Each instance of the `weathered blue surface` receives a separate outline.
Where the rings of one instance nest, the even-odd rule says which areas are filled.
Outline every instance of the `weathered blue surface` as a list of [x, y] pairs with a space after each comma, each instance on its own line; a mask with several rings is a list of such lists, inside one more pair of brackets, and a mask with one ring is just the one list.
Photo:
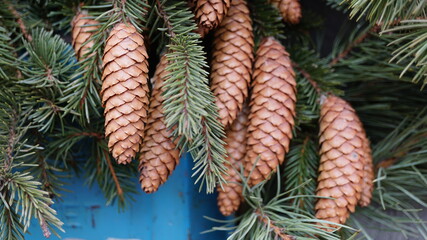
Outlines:
[[[114, 240], [118, 239], [135, 240], [219, 240], [226, 239], [226, 233], [218, 232], [200, 235], [200, 232], [208, 229], [217, 224], [202, 218], [208, 216], [216, 218], [222, 218], [216, 207], [216, 195], [206, 195], [198, 192], [198, 186], [194, 185], [191, 177], [191, 159], [187, 156], [182, 159], [180, 164], [165, 185], [160, 188], [158, 192], [149, 195], [141, 193], [136, 197], [136, 201], [125, 211], [119, 213], [117, 206], [105, 206], [105, 200], [100, 190], [95, 186], [90, 189], [84, 184], [82, 179], [72, 178], [68, 187], [72, 193], [64, 193], [62, 202], [55, 203], [54, 207], [58, 212], [60, 218], [65, 224], [64, 228], [66, 233], [60, 235], [65, 240]], [[33, 223], [30, 230], [32, 234], [27, 237], [28, 240], [39, 240], [44, 239], [37, 223]]]

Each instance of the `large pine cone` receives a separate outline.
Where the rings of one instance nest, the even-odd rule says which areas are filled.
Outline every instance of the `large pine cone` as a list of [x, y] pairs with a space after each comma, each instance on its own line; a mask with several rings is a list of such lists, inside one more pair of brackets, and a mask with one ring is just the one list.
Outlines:
[[141, 149], [139, 169], [140, 173], [140, 181], [142, 189], [147, 193], [155, 192], [161, 184], [165, 183], [170, 174], [172, 173], [179, 161], [179, 151], [176, 147], [176, 145], [171, 136], [172, 131], [168, 130], [166, 126], [163, 105], [164, 98], [162, 97], [164, 82], [169, 72], [166, 71], [167, 63], [166, 55], [163, 55], [159, 64], [158, 65], [153, 79], [154, 85], [149, 107], [148, 119], [144, 136], [144, 142]]
[[104, 114], [105, 116], [105, 134], [108, 139], [108, 146], [114, 158], [121, 164], [125, 164], [130, 163], [139, 150], [143, 135], [147, 114], [149, 89], [147, 84], [148, 72], [148, 57], [143, 38], [131, 24], [118, 23], [112, 30], [106, 42], [103, 59], [103, 73], [102, 78], [103, 82], [101, 92], [103, 105], [105, 106]]
[[224, 188], [218, 187], [218, 204], [220, 212], [225, 216], [231, 215], [233, 213], [238, 210], [239, 207], [242, 200], [242, 190], [241, 179], [239, 173], [240, 167], [243, 163], [246, 151], [246, 139], [249, 109], [246, 104], [238, 115], [236, 119], [230, 127], [226, 131], [225, 148], [227, 152], [227, 173], [222, 176], [228, 182], [222, 186]]
[[216, 104], [219, 109], [219, 115], [221, 123], [226, 127], [230, 125], [236, 118], [239, 111], [241, 111], [243, 104], [247, 97], [251, 76], [253, 58], [253, 48], [254, 44], [251, 21], [245, 0], [233, 0], [229, 12], [215, 33], [215, 38], [213, 46], [213, 50], [211, 76], [211, 87], [216, 99]]
[[247, 154], [245, 158], [245, 174], [247, 177], [255, 164], [255, 167], [250, 176], [249, 184], [253, 186], [270, 177], [270, 174], [276, 170], [276, 167], [283, 163], [285, 155], [288, 152], [293, 130], [296, 104], [296, 87], [295, 74], [291, 66], [291, 61], [288, 54], [283, 46], [273, 38], [269, 37], [261, 43], [257, 52], [254, 67], [254, 71], [251, 96], [247, 146]]
[[195, 8], [195, 15], [198, 26], [198, 31], [203, 38], [206, 34], [210, 31], [218, 27], [221, 22], [226, 15], [230, 6], [231, 0], [192, 0], [192, 4]]
[[364, 167], [366, 162], [371, 160], [370, 156], [369, 143], [367, 139], [361, 122], [350, 104], [338, 97], [331, 95], [324, 99], [321, 106], [320, 121], [320, 160], [317, 195], [323, 197], [329, 197], [334, 199], [319, 198], [315, 206], [317, 218], [340, 224], [344, 224], [351, 213], [355, 211], [356, 206], [360, 200], [363, 189]]
[[[82, 61], [85, 54], [87, 54], [94, 44], [94, 42], [89, 40], [96, 32], [98, 28], [96, 25], [100, 23], [98, 21], [91, 19], [84, 19], [90, 16], [84, 11], [77, 14], [73, 19], [71, 23], [72, 27], [72, 44], [76, 54], [78, 61]], [[86, 25], [94, 25], [92, 26], [84, 26]]]
[[270, 0], [270, 1], [279, 11], [282, 17], [285, 22], [293, 24], [297, 24], [299, 23], [302, 16], [301, 11], [301, 6], [299, 0]]

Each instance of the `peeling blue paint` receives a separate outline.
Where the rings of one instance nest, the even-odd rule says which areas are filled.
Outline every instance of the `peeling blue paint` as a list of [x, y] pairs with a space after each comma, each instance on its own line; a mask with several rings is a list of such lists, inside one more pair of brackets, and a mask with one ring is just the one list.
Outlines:
[[[71, 179], [67, 188], [73, 192], [63, 192], [63, 201], [55, 203], [54, 207], [58, 212], [60, 218], [64, 223], [65, 234], [61, 234], [62, 239], [67, 240], [168, 240], [217, 240], [226, 239], [226, 234], [221, 232], [210, 233], [201, 235], [200, 232], [209, 229], [217, 224], [203, 218], [204, 215], [216, 218], [222, 218], [216, 207], [216, 194], [207, 195], [198, 192], [198, 186], [194, 185], [191, 176], [192, 159], [187, 155], [181, 159], [181, 162], [168, 181], [155, 193], [150, 195], [141, 193], [136, 197], [136, 201], [124, 212], [118, 212], [117, 206], [105, 206], [105, 200], [101, 191], [95, 186], [90, 189], [84, 184], [82, 179], [75, 178]], [[31, 235], [26, 236], [26, 240], [39, 240], [44, 239], [38, 225], [35, 221], [30, 228]]]

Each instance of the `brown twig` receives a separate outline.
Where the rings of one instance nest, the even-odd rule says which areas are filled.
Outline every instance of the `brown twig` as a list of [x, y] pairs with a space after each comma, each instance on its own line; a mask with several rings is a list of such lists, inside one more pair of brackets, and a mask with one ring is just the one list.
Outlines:
[[314, 87], [318, 94], [321, 94], [322, 91], [316, 81], [314, 81], [310, 74], [307, 72], [302, 68], [296, 62], [292, 62], [292, 67], [294, 68], [302, 74], [304, 78], [306, 78], [311, 84]]
[[12, 14], [16, 19], [20, 29], [25, 38], [30, 42], [32, 41], [32, 37], [28, 32], [25, 26], [24, 21], [23, 21], [21, 16], [18, 12], [9, 1], [5, 1], [5, 2], [8, 6], [8, 8]]
[[283, 240], [296, 240], [296, 237], [288, 235], [284, 233], [284, 229], [279, 227], [275, 225], [276, 224], [267, 217], [269, 216], [265, 216], [259, 209], [254, 212], [258, 215], [258, 217], [259, 221], [263, 222], [265, 224], [270, 227], [279, 238]]
[[72, 138], [70, 137], [85, 136], [94, 137], [98, 139], [103, 139], [104, 137], [105, 136], [101, 133], [91, 132], [78, 132], [80, 133], [75, 133], [68, 136], [68, 137]]
[[353, 49], [355, 47], [364, 41], [371, 33], [375, 33], [379, 31], [380, 29], [380, 25], [377, 24], [363, 34], [361, 35], [357, 38], [346, 48], [333, 59], [331, 61], [329, 64], [330, 66], [334, 65], [347, 56]]
[[166, 24], [166, 26], [168, 30], [169, 35], [174, 38], [175, 34], [173, 30], [173, 27], [170, 22], [167, 13], [165, 12], [163, 7], [160, 1], [161, 0], [156, 0], [157, 9], [158, 9], [160, 15], [163, 19]]
[[106, 160], [106, 161], [110, 170], [112, 177], [115, 183], [117, 189], [117, 193], [120, 198], [123, 199], [123, 191], [120, 184], [115, 171], [112, 164], [110, 157], [107, 151], [103, 150]]

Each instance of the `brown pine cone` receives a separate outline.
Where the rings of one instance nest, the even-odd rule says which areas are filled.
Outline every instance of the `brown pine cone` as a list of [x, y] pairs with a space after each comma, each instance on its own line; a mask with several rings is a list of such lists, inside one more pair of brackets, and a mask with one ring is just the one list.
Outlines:
[[226, 127], [230, 125], [236, 118], [238, 113], [242, 110], [243, 103], [247, 97], [251, 77], [253, 58], [253, 48], [254, 44], [251, 21], [245, 0], [233, 0], [229, 11], [225, 19], [221, 22], [220, 26], [215, 33], [215, 39], [213, 45], [213, 53], [211, 67], [211, 88], [216, 98], [216, 104], [219, 109], [219, 115], [221, 123]]
[[73, 19], [71, 23], [72, 27], [72, 44], [76, 54], [77, 59], [80, 61], [84, 60], [83, 57], [86, 53], [88, 53], [90, 49], [94, 45], [94, 41], [88, 41], [96, 31], [99, 28], [96, 26], [90, 26], [82, 27], [88, 25], [96, 25], [100, 23], [96, 20], [90, 19], [84, 19], [89, 16], [86, 11], [84, 11], [77, 14]]
[[278, 9], [281, 14], [282, 17], [285, 22], [293, 24], [297, 24], [299, 23], [302, 16], [301, 11], [301, 6], [299, 0], [270, 0], [273, 6], [274, 6]]
[[288, 54], [283, 46], [273, 38], [269, 37], [264, 40], [260, 45], [256, 54], [253, 77], [248, 132], [247, 139], [247, 154], [245, 158], [245, 174], [247, 177], [252, 169], [249, 184], [253, 186], [270, 177], [271, 172], [276, 171], [276, 167], [283, 163], [285, 155], [288, 151], [293, 129], [296, 104], [296, 87], [295, 74], [291, 66], [291, 61]]
[[195, 13], [196, 21], [198, 25], [198, 31], [202, 37], [206, 35], [210, 30], [217, 28], [227, 14], [229, 7], [230, 9], [230, 4], [231, 0], [192, 0], [192, 4], [195, 8]]
[[165, 68], [167, 67], [167, 60], [166, 55], [163, 55], [160, 62], [157, 67], [155, 74], [153, 78], [154, 85], [149, 107], [148, 120], [145, 128], [144, 141], [141, 150], [139, 167], [141, 188], [147, 193], [152, 193], [158, 190], [159, 186], [164, 183], [175, 168], [179, 161], [179, 151], [176, 147], [176, 142], [174, 142], [171, 136], [172, 131], [168, 130], [166, 126], [163, 108], [163, 103], [164, 99], [162, 95], [163, 91], [164, 81], [168, 73]]
[[319, 198], [315, 206], [317, 218], [340, 224], [344, 224], [351, 213], [355, 211], [356, 206], [360, 200], [363, 187], [364, 167], [365, 159], [367, 156], [367, 139], [362, 125], [354, 109], [344, 99], [331, 95], [324, 99], [321, 106], [320, 119], [320, 163], [319, 170], [320, 174], [318, 178], [317, 196], [335, 198], [331, 199]]
[[371, 201], [372, 197], [372, 193], [374, 188], [373, 182], [375, 177], [374, 174], [372, 155], [372, 152], [370, 146], [370, 141], [367, 139], [365, 131], [362, 135], [364, 137], [363, 141], [365, 157], [364, 162], [364, 171], [361, 197], [359, 201], [359, 205], [363, 207], [365, 207], [369, 205]]
[[246, 104], [238, 115], [236, 119], [230, 127], [226, 130], [225, 147], [227, 154], [227, 167], [227, 173], [223, 175], [224, 179], [229, 183], [223, 185], [223, 188], [219, 187], [217, 188], [218, 192], [218, 197], [217, 201], [220, 212], [225, 216], [231, 215], [233, 213], [238, 210], [239, 207], [242, 200], [242, 190], [241, 179], [239, 173], [240, 165], [243, 164], [243, 160], [246, 152], [246, 139], [249, 108]]
[[126, 164], [131, 162], [139, 150], [146, 121], [148, 104], [149, 100], [148, 97], [149, 91], [147, 82], [148, 74], [148, 57], [143, 38], [131, 24], [118, 23], [112, 30], [106, 42], [103, 59], [103, 63], [102, 88], [101, 92], [105, 118], [105, 134], [108, 139], [108, 146], [114, 158], [121, 164]]

